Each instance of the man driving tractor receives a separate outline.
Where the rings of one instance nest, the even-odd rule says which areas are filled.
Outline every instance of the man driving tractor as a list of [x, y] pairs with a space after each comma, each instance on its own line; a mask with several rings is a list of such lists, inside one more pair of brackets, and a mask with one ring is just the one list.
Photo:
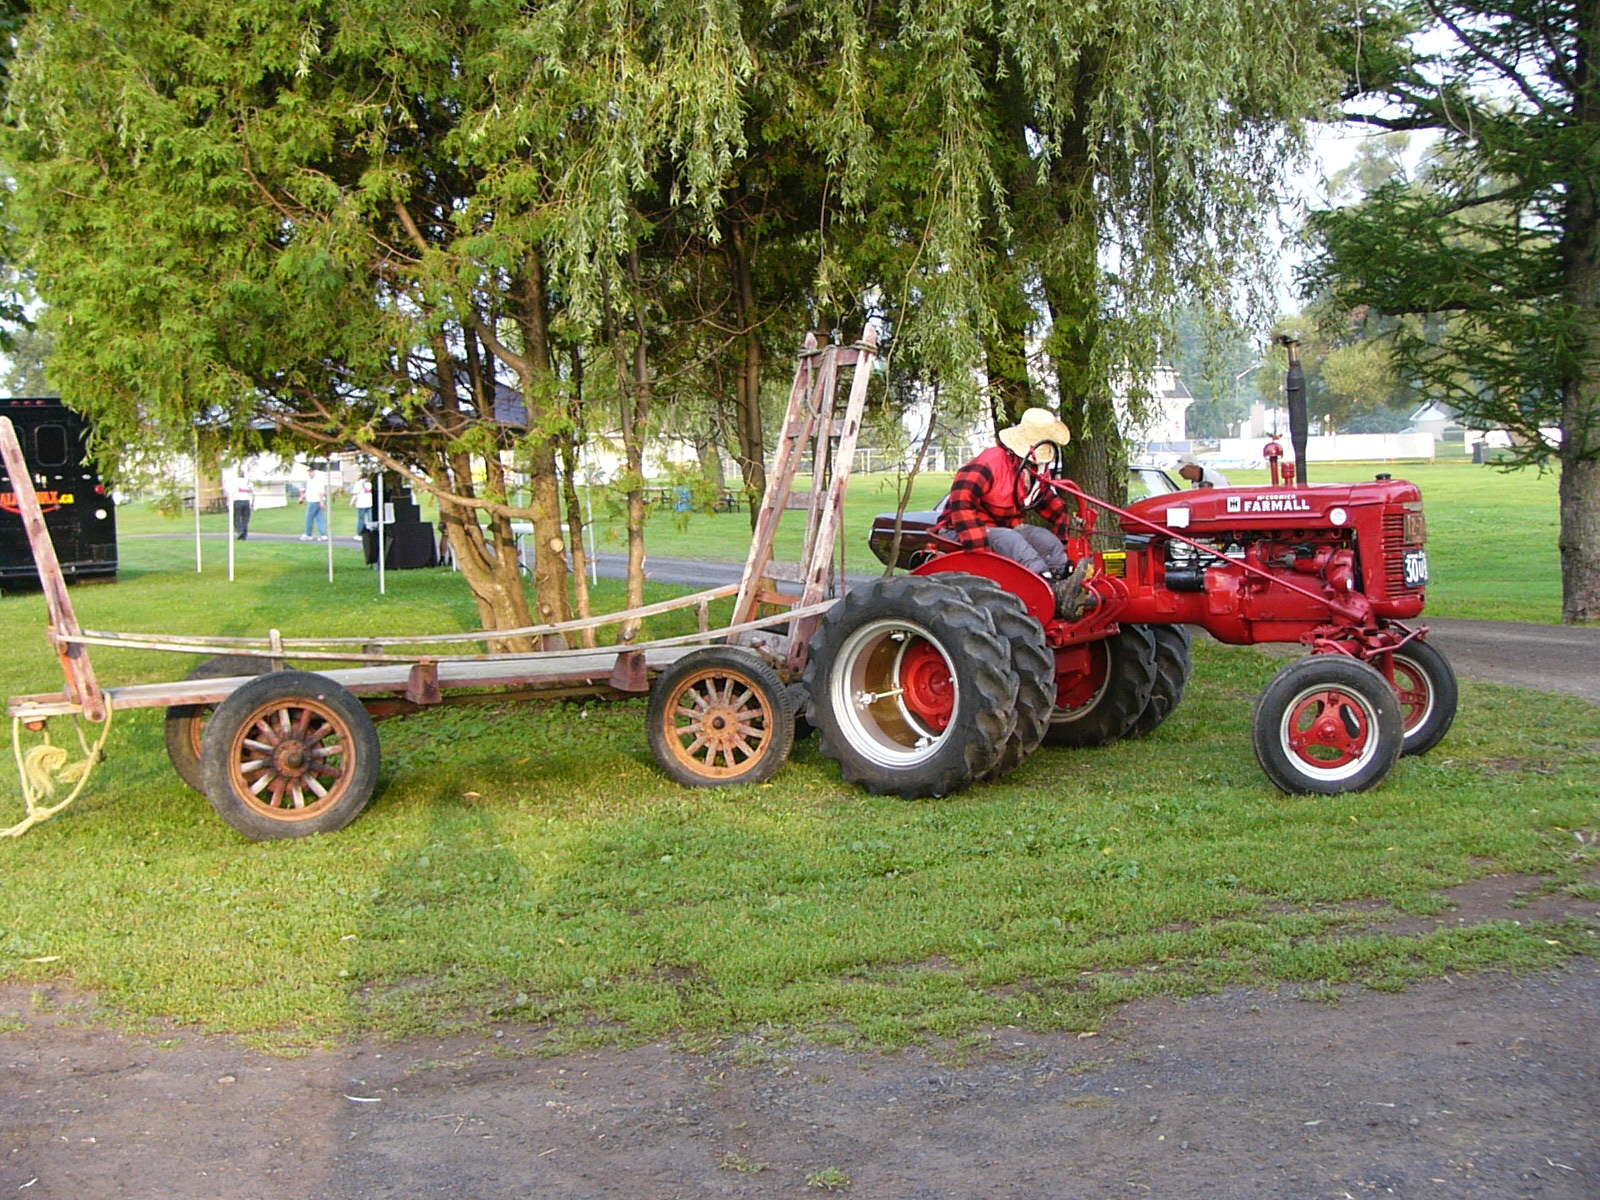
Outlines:
[[[1047, 409], [1029, 408], [1017, 424], [999, 431], [998, 442], [959, 469], [934, 530], [950, 532], [966, 550], [986, 549], [1015, 561], [1051, 581], [1060, 617], [1075, 619], [1083, 614], [1083, 601], [1094, 599], [1082, 586], [1092, 562], [1086, 557], [1074, 568], [1069, 564], [1063, 544], [1074, 511], [1059, 493], [1042, 482], [1040, 472], [1057, 464], [1059, 449], [1070, 442], [1070, 429]], [[1029, 512], [1037, 513], [1050, 528], [1025, 523]]]

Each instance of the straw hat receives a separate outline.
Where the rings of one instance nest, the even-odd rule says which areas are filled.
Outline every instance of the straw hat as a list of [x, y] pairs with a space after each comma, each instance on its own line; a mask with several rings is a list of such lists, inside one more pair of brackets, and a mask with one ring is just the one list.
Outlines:
[[1038, 446], [1037, 461], [1054, 461], [1056, 446], [1066, 446], [1071, 440], [1069, 428], [1047, 409], [1034, 407], [1026, 410], [1018, 424], [1000, 431], [997, 438], [1002, 444], [1022, 458], [1027, 458], [1031, 448]]

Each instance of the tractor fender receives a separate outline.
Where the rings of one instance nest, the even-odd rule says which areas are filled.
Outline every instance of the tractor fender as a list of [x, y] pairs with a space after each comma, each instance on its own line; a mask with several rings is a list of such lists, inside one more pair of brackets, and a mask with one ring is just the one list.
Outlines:
[[911, 574], [929, 576], [945, 573], [963, 573], [991, 579], [1003, 589], [1021, 599], [1028, 613], [1042, 624], [1055, 620], [1055, 601], [1051, 586], [1044, 578], [1013, 560], [987, 550], [961, 550], [940, 555], [916, 568]]

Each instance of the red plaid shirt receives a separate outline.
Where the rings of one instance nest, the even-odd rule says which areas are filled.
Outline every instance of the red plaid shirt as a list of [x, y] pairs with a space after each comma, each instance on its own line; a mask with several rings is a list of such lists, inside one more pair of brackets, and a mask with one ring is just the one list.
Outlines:
[[1028, 497], [1029, 482], [1021, 472], [1022, 460], [1006, 447], [996, 444], [957, 471], [944, 509], [934, 528], [952, 532], [966, 550], [987, 548], [989, 527], [1017, 528], [1029, 510], [1038, 512], [1063, 540], [1067, 536], [1072, 510], [1056, 490], [1040, 485], [1036, 496]]

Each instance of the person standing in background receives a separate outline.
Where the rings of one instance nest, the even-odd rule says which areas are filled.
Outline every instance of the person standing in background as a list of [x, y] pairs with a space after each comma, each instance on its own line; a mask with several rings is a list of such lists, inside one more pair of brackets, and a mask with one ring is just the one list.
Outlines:
[[247, 540], [248, 528], [253, 508], [254, 495], [253, 487], [246, 474], [240, 473], [235, 478], [230, 489], [233, 528], [236, 540]]
[[313, 469], [303, 494], [303, 499], [307, 507], [304, 532], [299, 539], [303, 541], [319, 540], [324, 541], [328, 540], [328, 529], [326, 513], [327, 485], [324, 473], [319, 469]]
[[371, 523], [373, 500], [373, 486], [370, 478], [362, 477], [357, 483], [354, 495], [354, 503], [357, 513], [356, 534], [358, 538], [368, 529]]

